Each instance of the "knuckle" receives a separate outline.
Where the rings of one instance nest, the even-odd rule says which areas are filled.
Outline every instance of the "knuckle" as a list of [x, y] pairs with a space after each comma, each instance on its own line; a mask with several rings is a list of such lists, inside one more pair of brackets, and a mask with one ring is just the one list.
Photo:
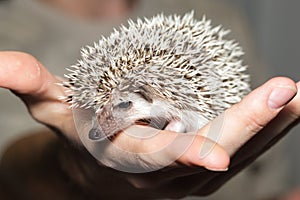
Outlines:
[[246, 110], [239, 105], [236, 105], [237, 112], [239, 116], [238, 115], [238, 119], [240, 119], [245, 128], [246, 133], [247, 133], [251, 136], [252, 136], [258, 132], [264, 127], [266, 123], [264, 117], [262, 119], [262, 115], [254, 109], [252, 110], [248, 109]]
[[290, 109], [288, 113], [288, 115], [290, 119], [290, 121], [294, 121], [299, 119], [300, 117], [300, 110], [298, 110]]
[[300, 115], [300, 97], [298, 96], [299, 97], [295, 98], [293, 102], [292, 101], [288, 108], [290, 117], [295, 120], [298, 119], [299, 119]]
[[264, 128], [265, 125], [266, 124], [262, 122], [257, 116], [258, 115], [254, 115], [248, 114], [244, 119], [245, 123], [245, 127], [247, 132], [248, 133], [252, 136], [253, 135], [260, 131], [260, 130]]

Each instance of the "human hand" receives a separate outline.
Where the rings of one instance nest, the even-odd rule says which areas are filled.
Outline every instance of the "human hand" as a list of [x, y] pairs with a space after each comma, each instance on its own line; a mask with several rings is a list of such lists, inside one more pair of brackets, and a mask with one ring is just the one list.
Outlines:
[[[144, 188], [148, 188], [147, 197], [166, 197], [183, 196], [190, 193], [201, 195], [214, 191], [231, 177], [257, 157], [285, 133], [291, 126], [295, 125], [294, 121], [298, 119], [300, 111], [299, 104], [299, 95], [295, 96], [297, 88], [294, 82], [286, 78], [276, 78], [271, 80], [251, 93], [240, 103], [227, 110], [222, 116], [198, 131], [197, 135], [181, 134], [167, 131], [163, 131], [148, 140], [134, 139], [125, 134], [121, 134], [112, 142], [131, 152], [141, 153], [152, 152], [176, 138], [181, 138], [176, 141], [192, 141], [188, 148], [172, 165], [161, 170], [149, 173], [136, 174], [112, 171], [104, 176], [118, 176], [134, 185], [131, 189], [141, 196]], [[49, 73], [36, 59], [26, 54], [11, 52], [2, 52], [0, 56], [0, 86], [11, 90], [23, 100], [32, 116], [38, 121], [50, 127], [74, 142], [81, 144], [75, 129], [72, 112], [64, 102], [60, 101], [57, 97], [64, 95], [64, 89], [56, 84], [60, 80]], [[158, 158], [140, 157], [137, 162], [136, 158], [120, 157], [118, 161], [112, 164], [121, 164], [128, 161], [132, 164], [146, 164], [147, 168], [152, 165], [163, 166], [165, 160], [176, 159], [178, 155], [177, 148], [172, 149], [168, 148], [167, 151], [162, 151]], [[279, 86], [284, 89], [275, 96], [285, 99], [277, 109], [269, 108], [267, 102], [268, 97], [273, 89]], [[204, 136], [212, 130], [212, 126], [218, 126], [221, 118], [222, 125], [219, 141], [212, 141], [217, 138], [208, 139]], [[227, 168], [229, 164], [229, 155], [234, 157], [228, 172], [210, 172], [194, 166], [200, 166], [221, 171]], [[209, 148], [209, 153], [200, 159], [199, 154], [205, 146]], [[110, 144], [105, 151], [113, 156], [115, 152], [110, 150]], [[287, 106], [283, 105], [293, 98]], [[100, 170], [106, 168], [99, 165]], [[94, 175], [94, 179], [102, 177]], [[109, 186], [106, 182], [103, 186]]]

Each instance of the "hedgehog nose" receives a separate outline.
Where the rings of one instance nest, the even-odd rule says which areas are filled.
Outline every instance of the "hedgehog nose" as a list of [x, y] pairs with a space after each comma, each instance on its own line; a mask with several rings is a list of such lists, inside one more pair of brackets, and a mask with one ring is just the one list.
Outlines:
[[89, 132], [89, 136], [88, 134], [89, 139], [93, 140], [94, 141], [100, 141], [105, 139], [106, 138], [99, 128], [92, 128]]

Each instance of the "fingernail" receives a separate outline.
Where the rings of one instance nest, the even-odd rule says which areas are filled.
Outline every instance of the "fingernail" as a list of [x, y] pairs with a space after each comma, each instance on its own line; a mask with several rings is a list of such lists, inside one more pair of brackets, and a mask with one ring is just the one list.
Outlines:
[[270, 95], [269, 94], [268, 104], [271, 109], [278, 109], [285, 105], [296, 95], [296, 91], [295, 88], [288, 86], [279, 86], [275, 88], [274, 88]]
[[212, 171], [223, 172], [228, 171], [228, 167], [226, 168], [215, 168], [205, 167], [206, 169]]

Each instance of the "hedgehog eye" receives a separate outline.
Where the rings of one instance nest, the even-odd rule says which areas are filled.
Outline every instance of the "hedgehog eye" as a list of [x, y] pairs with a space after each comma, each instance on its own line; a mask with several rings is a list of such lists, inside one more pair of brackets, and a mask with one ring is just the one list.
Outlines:
[[117, 105], [118, 108], [125, 109], [130, 108], [132, 106], [132, 102], [130, 101], [125, 101], [127, 102], [122, 102]]

